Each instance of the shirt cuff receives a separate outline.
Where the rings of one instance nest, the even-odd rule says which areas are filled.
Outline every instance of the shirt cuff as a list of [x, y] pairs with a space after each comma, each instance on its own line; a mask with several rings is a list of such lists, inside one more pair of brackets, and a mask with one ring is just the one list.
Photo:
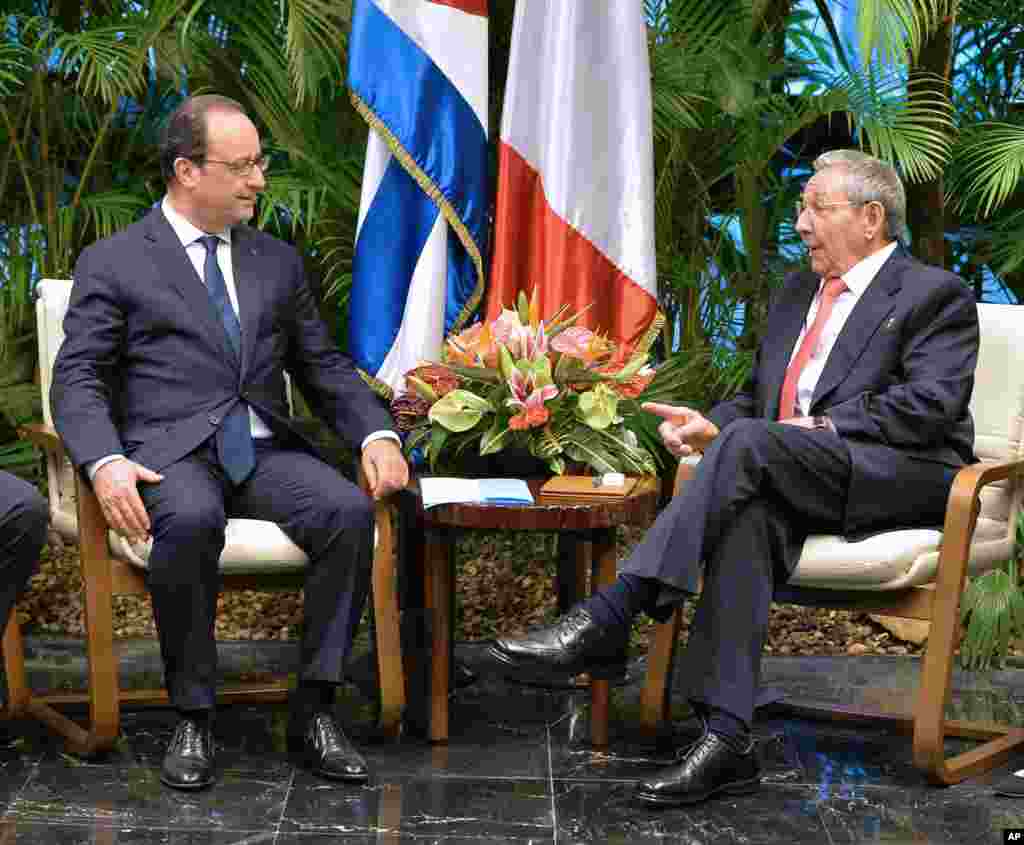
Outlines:
[[380, 430], [371, 433], [365, 437], [361, 444], [360, 449], [363, 450], [371, 443], [376, 440], [385, 439], [391, 439], [401, 446], [401, 440], [396, 432], [389, 430]]
[[125, 456], [120, 454], [112, 454], [103, 457], [86, 465], [86, 473], [89, 480], [92, 481], [97, 471], [102, 467], [107, 464], [117, 460], [124, 459]]

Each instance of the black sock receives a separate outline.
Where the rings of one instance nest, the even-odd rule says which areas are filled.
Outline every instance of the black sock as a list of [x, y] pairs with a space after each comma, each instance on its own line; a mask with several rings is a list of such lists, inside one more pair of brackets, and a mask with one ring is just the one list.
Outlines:
[[709, 730], [726, 739], [736, 750], [743, 751], [749, 746], [750, 738], [749, 726], [745, 721], [720, 708], [712, 707], [706, 717]]
[[207, 729], [212, 731], [215, 713], [215, 710], [211, 708], [205, 709], [190, 710], [178, 708], [177, 711], [181, 719], [187, 719], [196, 722], [201, 729]]
[[335, 688], [333, 684], [319, 681], [301, 680], [289, 698], [291, 707], [296, 716], [305, 721], [320, 712], [333, 713], [335, 694]]
[[656, 599], [660, 589], [660, 584], [656, 579], [646, 578], [628, 573], [620, 575], [612, 585], [599, 591], [585, 603], [585, 607], [599, 624], [607, 626], [630, 626], [635, 615], [648, 609]]

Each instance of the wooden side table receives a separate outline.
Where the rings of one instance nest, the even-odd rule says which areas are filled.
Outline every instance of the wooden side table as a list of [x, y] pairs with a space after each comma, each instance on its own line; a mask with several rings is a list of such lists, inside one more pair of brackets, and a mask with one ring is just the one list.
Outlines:
[[[615, 541], [617, 526], [651, 521], [656, 513], [660, 490], [660, 480], [653, 477], [640, 480], [629, 496], [612, 501], [589, 503], [546, 503], [539, 498], [539, 491], [544, 479], [529, 480], [529, 485], [536, 501], [534, 505], [502, 506], [471, 504], [443, 505], [424, 511], [416, 489], [418, 525], [423, 532], [416, 545], [421, 551], [421, 561], [412, 561], [411, 577], [422, 570], [424, 606], [431, 621], [428, 732], [430, 741], [445, 742], [449, 735], [449, 688], [451, 667], [452, 613], [454, 594], [454, 543], [457, 532], [469, 530], [505, 530], [558, 532], [560, 560], [575, 564], [575, 596], [583, 595], [581, 585], [585, 582], [584, 543], [591, 543], [595, 588], [613, 583], [617, 576]], [[604, 748], [608, 744], [609, 684], [608, 680], [593, 680], [591, 684], [592, 700], [591, 732], [593, 745]], [[568, 593], [562, 583], [559, 602], [564, 605]]]

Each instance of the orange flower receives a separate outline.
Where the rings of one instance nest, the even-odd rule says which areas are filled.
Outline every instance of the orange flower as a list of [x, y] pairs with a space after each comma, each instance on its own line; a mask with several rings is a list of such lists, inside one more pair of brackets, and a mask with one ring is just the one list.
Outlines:
[[497, 346], [490, 325], [485, 323], [475, 323], [458, 334], [447, 339], [444, 356], [447, 361], [467, 367], [495, 367], [497, 363]]

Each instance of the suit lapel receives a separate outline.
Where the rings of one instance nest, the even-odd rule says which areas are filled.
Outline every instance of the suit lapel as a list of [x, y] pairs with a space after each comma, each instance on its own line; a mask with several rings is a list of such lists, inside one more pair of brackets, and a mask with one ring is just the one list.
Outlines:
[[907, 259], [897, 248], [881, 268], [853, 309], [842, 329], [829, 355], [812, 397], [811, 408], [821, 401], [842, 382], [869, 345], [880, 325], [896, 304], [895, 296], [901, 288], [902, 271]]
[[803, 326], [812, 300], [819, 285], [819, 278], [807, 272], [800, 281], [795, 293], [780, 311], [779, 322], [771, 327], [771, 331], [777, 335], [779, 342], [762, 345], [762, 349], [768, 352], [769, 357], [763, 362], [762, 369], [766, 375], [765, 394], [765, 416], [773, 420], [777, 418], [782, 385], [789, 362]]
[[251, 237], [248, 228], [242, 225], [232, 227], [232, 265], [240, 316], [243, 372], [251, 360], [260, 319], [263, 312], [263, 293], [264, 287], [262, 283], [265, 268], [261, 268], [261, 256], [255, 239]]
[[157, 208], [147, 218], [149, 226], [146, 236], [157, 259], [155, 263], [160, 269], [161, 275], [182, 297], [195, 317], [202, 325], [202, 334], [219, 349], [226, 360], [237, 362], [237, 358], [223, 326], [215, 313], [203, 281], [199, 277], [180, 240], [161, 210]]

